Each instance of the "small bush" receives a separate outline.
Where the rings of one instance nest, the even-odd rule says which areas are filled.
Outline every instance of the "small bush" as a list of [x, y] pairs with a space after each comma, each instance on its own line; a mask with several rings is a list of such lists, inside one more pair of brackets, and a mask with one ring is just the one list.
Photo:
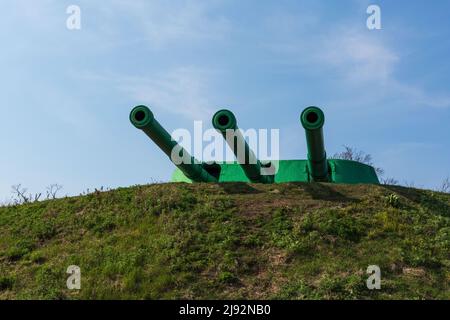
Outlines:
[[15, 278], [7, 276], [0, 276], [0, 291], [11, 290], [13, 287], [15, 282]]
[[239, 282], [238, 281], [238, 279], [233, 273], [225, 271], [223, 272], [221, 272], [218, 277], [220, 283], [225, 284], [231, 284]]
[[46, 260], [46, 259], [42, 252], [37, 251], [30, 253], [30, 261], [31, 261], [37, 264], [41, 264], [45, 262]]
[[20, 240], [14, 245], [6, 251], [6, 257], [11, 261], [15, 261], [19, 260], [24, 256], [31, 252], [34, 248], [34, 244], [32, 241], [28, 240]]
[[400, 198], [395, 194], [390, 194], [390, 195], [386, 197], [386, 203], [391, 207], [395, 208], [399, 208], [400, 206]]

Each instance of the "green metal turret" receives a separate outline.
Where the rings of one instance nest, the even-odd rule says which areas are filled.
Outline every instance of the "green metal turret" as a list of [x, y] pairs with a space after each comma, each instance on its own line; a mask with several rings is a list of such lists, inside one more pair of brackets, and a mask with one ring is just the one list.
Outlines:
[[305, 131], [307, 146], [307, 160], [278, 160], [268, 164], [274, 168], [272, 175], [267, 175], [266, 168], [251, 149], [238, 128], [236, 118], [230, 110], [220, 110], [213, 117], [212, 122], [214, 128], [220, 132], [232, 150], [238, 161], [233, 162], [224, 162], [209, 164], [199, 162], [171, 138], [170, 134], [157, 122], [149, 108], [145, 106], [137, 106], [130, 112], [130, 119], [135, 127], [145, 132], [161, 149], [177, 167], [172, 177], [172, 182], [243, 182], [266, 183], [303, 182], [358, 183], [364, 183], [379, 184], [379, 180], [373, 167], [359, 162], [339, 159], [327, 159], [325, 148], [323, 129], [325, 119], [323, 111], [316, 107], [308, 107], [300, 114], [300, 121]]

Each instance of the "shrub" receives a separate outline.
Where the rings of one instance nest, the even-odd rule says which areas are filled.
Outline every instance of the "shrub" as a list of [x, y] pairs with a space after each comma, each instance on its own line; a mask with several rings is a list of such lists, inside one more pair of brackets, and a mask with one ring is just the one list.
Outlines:
[[8, 276], [0, 276], [0, 291], [11, 290], [13, 287], [15, 282], [15, 278]]
[[386, 197], [386, 203], [390, 206], [394, 208], [399, 208], [400, 206], [400, 198], [395, 194], [391, 194]]

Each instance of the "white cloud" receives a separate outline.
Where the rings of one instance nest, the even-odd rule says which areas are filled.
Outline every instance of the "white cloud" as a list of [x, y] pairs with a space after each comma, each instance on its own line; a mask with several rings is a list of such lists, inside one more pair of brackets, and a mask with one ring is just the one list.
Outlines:
[[[144, 42], [150, 47], [159, 49], [178, 42], [192, 42], [205, 40], [210, 41], [220, 39], [226, 36], [230, 29], [231, 24], [224, 16], [220, 15], [220, 10], [214, 11], [217, 5], [221, 1], [194, 1], [190, 0], [186, 1], [159, 1], [135, 0], [133, 1], [115, 0], [103, 11], [111, 16], [126, 16], [128, 22], [133, 23], [138, 32], [137, 39]], [[115, 31], [120, 34], [120, 29]]]
[[413, 104], [427, 106], [437, 108], [450, 108], [450, 95], [440, 95], [433, 93], [428, 92], [424, 89], [417, 86], [402, 83], [392, 78], [391, 84], [393, 91], [397, 92], [402, 95], [405, 99]]
[[149, 104], [153, 107], [161, 109], [174, 114], [180, 115], [193, 120], [202, 120], [214, 113], [208, 98], [210, 90], [209, 85], [211, 73], [191, 67], [179, 67], [163, 74], [146, 77], [119, 77], [118, 84], [119, 89], [128, 93], [132, 99], [139, 103]]
[[349, 105], [356, 100], [376, 102], [385, 99], [394, 100], [406, 106], [414, 105], [427, 107], [450, 108], [450, 95], [431, 92], [414, 83], [414, 78], [409, 81], [401, 80], [396, 73], [402, 58], [402, 52], [391, 45], [385, 36], [373, 33], [378, 31], [370, 31], [363, 29], [358, 29], [345, 25], [337, 26], [313, 36], [307, 33], [298, 33], [281, 41], [277, 39], [265, 47], [276, 54], [276, 62], [289, 68], [300, 68], [302, 72], [308, 72], [328, 74], [330, 79], [336, 79], [335, 87], [350, 93], [352, 97], [341, 103]]
[[441, 108], [450, 107], [450, 96], [447, 95], [441, 96], [435, 93], [428, 92], [419, 86], [399, 80], [395, 75], [395, 70], [401, 59], [401, 55], [380, 39], [370, 37], [363, 33], [350, 33], [330, 42], [330, 46], [328, 52], [333, 52], [327, 58], [328, 63], [338, 68], [340, 72], [350, 85], [359, 87], [365, 85], [370, 85], [369, 90], [365, 90], [365, 95], [372, 90], [379, 93], [381, 88], [385, 97], [397, 99], [409, 105], [418, 105]]
[[388, 45], [382, 38], [370, 36], [367, 32], [360, 32], [354, 31], [341, 32], [340, 36], [334, 37], [329, 37], [325, 44], [325, 54], [319, 55], [322, 61], [335, 68], [339, 73], [349, 87], [354, 87], [369, 86], [368, 90], [364, 90], [364, 95], [372, 91], [377, 93], [374, 99], [381, 98], [380, 92], [383, 92], [382, 98], [392, 98], [396, 100], [400, 100], [410, 105], [418, 105], [441, 108], [450, 107], [450, 95], [440, 96], [434, 93], [428, 92], [424, 89], [411, 83], [407, 83], [398, 79], [395, 75], [396, 68], [401, 60], [401, 54]]
[[380, 83], [385, 84], [391, 81], [396, 63], [400, 60], [398, 54], [390, 48], [378, 38], [370, 37], [367, 33], [355, 31], [342, 31], [337, 34], [329, 35], [321, 47], [321, 51], [318, 55], [320, 61], [322, 61], [335, 68], [348, 80], [356, 83], [376, 81]]

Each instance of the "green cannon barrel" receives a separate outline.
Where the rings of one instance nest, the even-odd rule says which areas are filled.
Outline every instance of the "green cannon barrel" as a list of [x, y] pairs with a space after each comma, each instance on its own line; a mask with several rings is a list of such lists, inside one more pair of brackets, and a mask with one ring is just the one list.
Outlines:
[[160, 124], [154, 117], [154, 115], [148, 107], [141, 105], [134, 107], [130, 114], [130, 121], [135, 127], [142, 130], [171, 160], [190, 180], [197, 182], [217, 182], [216, 178], [207, 172], [203, 166], [183, 148], [172, 139], [170, 135]]
[[324, 182], [329, 181], [328, 166], [326, 152], [324, 146], [323, 127], [325, 120], [323, 111], [319, 108], [312, 106], [304, 109], [300, 117], [301, 123], [305, 130], [308, 154], [308, 162], [309, 172], [313, 181], [320, 181]]
[[220, 132], [232, 150], [245, 174], [250, 181], [256, 183], [270, 183], [273, 177], [261, 174], [262, 165], [248, 145], [238, 128], [236, 119], [234, 115], [231, 111], [223, 109], [215, 113], [212, 119], [213, 128]]

